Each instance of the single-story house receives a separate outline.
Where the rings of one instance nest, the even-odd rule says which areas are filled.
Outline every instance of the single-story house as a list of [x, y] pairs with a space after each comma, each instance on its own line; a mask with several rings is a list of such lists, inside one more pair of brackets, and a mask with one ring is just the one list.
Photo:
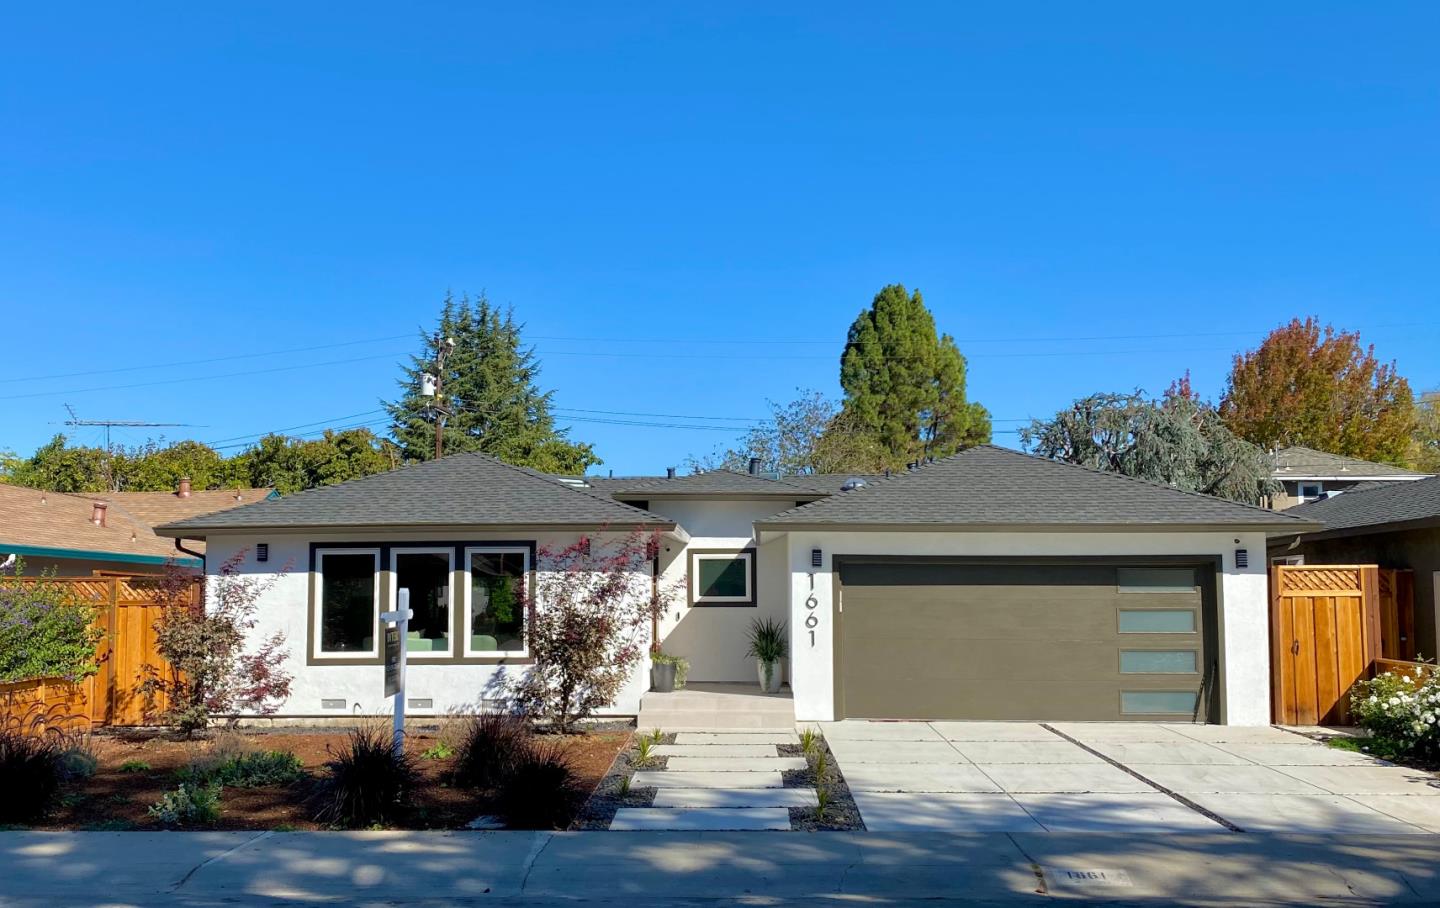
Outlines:
[[1373, 462], [1325, 452], [1302, 446], [1292, 446], [1276, 450], [1272, 456], [1272, 478], [1280, 484], [1282, 490], [1271, 498], [1271, 506], [1278, 511], [1344, 492], [1366, 483], [1389, 483], [1410, 482], [1426, 478], [1428, 474], [1415, 472], [1390, 464]]
[[274, 489], [239, 489], [192, 491], [189, 480], [181, 480], [175, 492], [57, 493], [0, 483], [0, 567], [10, 570], [23, 559], [25, 575], [90, 576], [96, 573], [125, 574], [159, 573], [168, 562], [199, 569], [203, 562], [203, 546], [177, 549], [175, 540], [155, 535], [154, 524], [201, 515], [259, 501], [274, 495]]
[[1374, 483], [1357, 487], [1345, 493], [1299, 506], [1286, 512], [1324, 525], [1316, 531], [1271, 537], [1270, 561], [1297, 564], [1374, 564], [1382, 567], [1414, 570], [1416, 650], [1430, 659], [1440, 653], [1440, 550], [1440, 476], [1402, 484]]
[[[280, 716], [313, 717], [384, 712], [380, 618], [403, 586], [426, 608], [410, 634], [407, 694], [411, 711], [420, 715], [477, 707], [505, 673], [527, 670], [524, 613], [498, 619], [490, 607], [508, 583], [535, 586], [538, 552], [590, 535], [602, 542], [638, 528], [663, 534], [659, 558], [643, 569], [652, 584], [682, 587], [655, 629], [664, 651], [690, 659], [692, 681], [757, 683], [754, 663], [745, 656], [746, 631], [757, 616], [786, 622], [790, 640], [788, 674], [797, 719], [874, 718], [1168, 720], [1263, 724], [1270, 718], [1266, 539], [1319, 528], [1301, 518], [983, 445], [885, 478], [775, 477], [727, 471], [633, 479], [566, 480], [468, 453], [163, 526], [161, 534], [207, 542], [207, 572], [243, 549], [243, 573], [276, 580], [259, 602], [259, 631], [285, 631], [296, 682]], [[610, 712], [635, 715], [648, 686], [648, 665], [641, 664]]]

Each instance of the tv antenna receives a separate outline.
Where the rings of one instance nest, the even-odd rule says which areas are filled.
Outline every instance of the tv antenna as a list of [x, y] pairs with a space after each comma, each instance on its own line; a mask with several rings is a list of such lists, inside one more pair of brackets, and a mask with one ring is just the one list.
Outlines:
[[105, 448], [108, 453], [112, 449], [111, 438], [111, 430], [115, 427], [133, 428], [138, 427], [191, 427], [195, 424], [190, 424], [167, 422], [154, 422], [138, 420], [98, 419], [81, 419], [72, 406], [68, 404], [64, 405], [71, 418], [63, 423], [69, 426], [99, 426], [104, 428], [105, 434]]

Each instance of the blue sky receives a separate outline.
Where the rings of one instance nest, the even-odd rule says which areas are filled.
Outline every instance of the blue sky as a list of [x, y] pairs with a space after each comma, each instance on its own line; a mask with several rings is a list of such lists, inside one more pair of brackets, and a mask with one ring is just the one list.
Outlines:
[[[847, 325], [886, 282], [916, 286], [970, 359], [970, 392], [996, 416], [997, 442], [1014, 444], [1013, 428], [1091, 391], [1162, 388], [1188, 368], [1201, 391], [1218, 397], [1231, 357], [1292, 316], [1310, 314], [1359, 330], [1420, 389], [1440, 385], [1440, 53], [1440, 5], [1412, 4], [877, 4], [820, 4], [151, 4], [12, 7], [0, 32], [0, 398], [0, 446], [27, 453], [62, 427], [67, 402], [83, 416], [195, 424], [163, 433], [234, 445], [268, 430], [372, 421], [420, 327], [430, 325], [447, 288], [513, 305], [539, 353], [561, 417], [619, 473], [654, 472], [725, 444], [746, 421], [805, 386], [838, 394], [837, 359]], [[140, 442], [147, 432], [121, 429], [116, 441]]]

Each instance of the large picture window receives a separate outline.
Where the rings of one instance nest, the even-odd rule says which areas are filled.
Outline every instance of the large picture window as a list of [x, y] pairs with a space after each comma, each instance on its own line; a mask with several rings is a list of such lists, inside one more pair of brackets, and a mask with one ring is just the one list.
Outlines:
[[530, 552], [528, 548], [514, 547], [468, 547], [465, 551], [469, 579], [466, 612], [465, 655], [476, 656], [523, 655], [526, 651], [525, 633], [529, 599]]
[[324, 550], [318, 554], [316, 563], [318, 592], [316, 599], [316, 656], [337, 658], [374, 656], [378, 654], [377, 637], [379, 606], [378, 572], [380, 555], [377, 549]]
[[696, 606], [714, 605], [749, 606], [755, 605], [754, 586], [754, 548], [737, 551], [696, 550], [691, 552], [690, 571], [690, 604]]
[[414, 616], [409, 620], [406, 644], [407, 653], [414, 658], [443, 657], [451, 654], [451, 614], [453, 563], [453, 550], [448, 548], [397, 548], [391, 550], [391, 569], [393, 573], [392, 607], [398, 607], [398, 592], [402, 589], [410, 590], [410, 606]]

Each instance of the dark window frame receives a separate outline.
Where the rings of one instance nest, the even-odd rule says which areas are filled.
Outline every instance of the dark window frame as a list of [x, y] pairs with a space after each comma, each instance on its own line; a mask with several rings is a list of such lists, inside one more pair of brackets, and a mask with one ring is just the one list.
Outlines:
[[[738, 549], [688, 549], [687, 554], [687, 565], [688, 575], [686, 581], [687, 606], [691, 608], [725, 608], [729, 607], [752, 608], [757, 607], [758, 565], [758, 557], [757, 548], [752, 546]], [[728, 556], [732, 558], [748, 557], [749, 568], [748, 573], [747, 594], [744, 599], [728, 599], [724, 601], [707, 601], [695, 595], [698, 573], [697, 562], [702, 559], [696, 556]]]

